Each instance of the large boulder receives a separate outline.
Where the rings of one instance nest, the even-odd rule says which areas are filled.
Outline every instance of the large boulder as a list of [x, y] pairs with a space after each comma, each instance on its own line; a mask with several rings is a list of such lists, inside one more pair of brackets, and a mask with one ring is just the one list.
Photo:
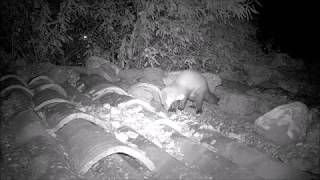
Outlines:
[[214, 92], [216, 87], [221, 85], [222, 83], [222, 81], [220, 77], [219, 76], [219, 75], [207, 72], [206, 73], [202, 73], [202, 74], [206, 79], [208, 83], [208, 86], [211, 92]]
[[227, 89], [228, 88], [219, 87], [216, 91], [217, 96], [220, 98], [219, 104], [219, 108], [223, 111], [232, 114], [243, 116], [251, 114], [257, 111], [257, 109], [259, 102], [259, 98], [252, 96], [246, 94], [238, 91]]
[[301, 70], [305, 68], [303, 61], [300, 59], [295, 59], [291, 58], [288, 54], [282, 53], [276, 53], [273, 58], [272, 63], [271, 61], [271, 66], [275, 68], [286, 68], [298, 70]]
[[246, 76], [243, 70], [241, 69], [224, 69], [226, 70], [222, 70], [218, 75], [220, 75], [218, 76], [225, 80], [236, 81], [236, 82], [245, 83], [246, 81]]
[[275, 108], [257, 119], [256, 118], [255, 124], [257, 132], [262, 135], [280, 145], [287, 145], [292, 143], [297, 142], [305, 138], [307, 127], [309, 123], [309, 113], [308, 107], [304, 104], [300, 102], [293, 102], [293, 103], [282, 105]]
[[265, 65], [245, 64], [247, 65], [244, 65], [244, 69], [247, 73], [248, 77], [247, 78], [247, 83], [251, 86], [253, 86], [261, 84], [270, 80], [271, 80], [272, 77], [274, 73], [272, 69]]
[[281, 80], [278, 82], [278, 86], [287, 91], [291, 93], [294, 93], [295, 94], [299, 92], [305, 84], [301, 82], [293, 80]]

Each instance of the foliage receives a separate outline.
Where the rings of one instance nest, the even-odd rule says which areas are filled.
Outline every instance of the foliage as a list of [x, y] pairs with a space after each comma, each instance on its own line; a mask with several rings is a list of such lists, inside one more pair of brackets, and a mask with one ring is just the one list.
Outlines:
[[190, 67], [196, 64], [199, 57], [199, 50], [206, 39], [203, 27], [211, 23], [230, 24], [230, 19], [250, 20], [253, 14], [257, 13], [255, 6], [260, 4], [255, 0], [136, 0], [115, 0], [111, 1], [75, 0], [46, 1], [40, 0], [17, 0], [13, 1], [5, 0], [0, 2], [2, 7], [1, 17], [7, 17], [2, 19], [2, 32], [4, 36], [1, 40], [6, 42], [3, 48], [8, 52], [32, 61], [51, 61], [58, 64], [78, 63], [87, 56], [96, 55], [100, 56], [123, 67], [162, 66], [168, 68], [177, 68]]
[[[253, 1], [231, 0], [202, 0], [179, 0], [161, 1], [151, 0], [142, 4], [143, 8], [139, 11], [134, 30], [131, 35], [129, 43], [125, 41], [128, 52], [128, 59], [132, 59], [139, 67], [149, 65], [154, 66], [160, 64], [170, 69], [173, 68], [184, 68], [195, 64], [199, 64], [196, 59], [203, 59], [197, 52], [201, 47], [206, 39], [202, 26], [212, 23], [219, 24], [229, 23], [229, 20], [235, 17], [239, 19], [248, 19], [252, 18], [252, 13], [257, 13], [253, 5]], [[210, 29], [212, 32], [216, 29]], [[161, 64], [159, 60], [162, 60]], [[238, 39], [233, 40], [237, 41]]]

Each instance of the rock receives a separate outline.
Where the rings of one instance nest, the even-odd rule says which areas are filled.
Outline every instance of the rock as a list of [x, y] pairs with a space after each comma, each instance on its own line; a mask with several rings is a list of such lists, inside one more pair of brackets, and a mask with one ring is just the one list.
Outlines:
[[248, 75], [247, 82], [250, 86], [253, 86], [258, 85], [262, 83], [270, 80], [273, 75], [273, 70], [268, 67], [269, 66], [261, 65], [247, 64], [243, 66]]
[[133, 84], [137, 82], [137, 80], [143, 76], [143, 71], [136, 69], [126, 69], [121, 71], [120, 70], [119, 75], [120, 79], [125, 83]]
[[237, 90], [241, 92], [245, 92], [249, 90], [250, 88], [251, 87], [246, 84], [243, 84], [239, 82], [225, 79], [223, 79], [222, 84], [222, 86], [226, 87], [233, 90]]
[[42, 136], [43, 137], [49, 137], [49, 135], [45, 129], [43, 127], [40, 122], [34, 122], [32, 123], [31, 123], [22, 128], [20, 131], [16, 131], [17, 134], [16, 135], [15, 143], [19, 145], [26, 143], [32, 139], [36, 137]]
[[300, 59], [295, 59], [291, 58], [288, 54], [282, 53], [279, 53], [275, 54], [271, 64], [272, 67], [279, 68], [279, 67], [284, 68], [294, 69], [298, 70], [305, 69], [303, 61]]
[[315, 107], [312, 107], [309, 112], [310, 117], [311, 121], [311, 124], [315, 124], [320, 123], [320, 105], [319, 105]]
[[44, 175], [47, 171], [49, 167], [50, 159], [50, 155], [46, 154], [42, 154], [38, 156], [37, 156], [31, 160], [30, 165], [29, 175], [28, 179], [31, 180], [35, 180], [40, 179], [40, 177]]
[[320, 113], [319, 109], [320, 107], [314, 107], [310, 109], [309, 113], [310, 121], [310, 125], [308, 129], [306, 141], [309, 143], [315, 144], [319, 144], [320, 140]]
[[299, 91], [303, 85], [302, 83], [295, 81], [287, 81], [281, 80], [278, 82], [278, 86], [287, 91], [295, 94], [299, 92]]
[[258, 85], [261, 87], [268, 89], [274, 89], [279, 87], [278, 82], [276, 82], [273, 80], [274, 81], [270, 80], [272, 81], [267, 81], [260, 84]]
[[164, 74], [163, 70], [160, 68], [153, 68], [150, 67], [143, 69], [143, 74], [142, 76], [139, 80], [139, 82], [141, 82], [153, 84], [157, 86], [162, 87], [164, 86], [163, 80]]
[[239, 69], [240, 70], [225, 70], [221, 71], [218, 75], [223, 79], [229, 80], [232, 81], [236, 81], [241, 83], [245, 83], [246, 81], [246, 76], [243, 71]]
[[230, 89], [217, 88], [216, 93], [217, 95], [220, 99], [219, 103], [219, 108], [223, 111], [228, 113], [240, 115], [240, 116], [247, 115], [253, 113], [257, 110], [257, 104], [259, 101], [259, 99], [255, 97], [247, 95], [247, 94], [235, 91], [229, 90]]
[[300, 102], [293, 102], [293, 103], [282, 105], [275, 108], [269, 112], [258, 118], [255, 122], [256, 129], [258, 133], [262, 135], [280, 145], [287, 145], [301, 140], [305, 137], [306, 133], [306, 129], [308, 125], [309, 121], [308, 111], [309, 111], [306, 105]]
[[222, 81], [220, 77], [219, 76], [219, 75], [211, 73], [205, 72], [207, 73], [202, 73], [202, 74], [206, 79], [208, 83], [209, 88], [211, 92], [215, 92], [214, 91], [216, 87], [221, 85], [222, 83]]
[[317, 125], [311, 127], [311, 128], [307, 133], [306, 143], [307, 142], [313, 144], [319, 144], [320, 140], [320, 123], [315, 124]]
[[120, 68], [118, 67], [114, 64], [103, 58], [95, 56], [92, 56], [86, 59], [86, 69], [87, 69], [89, 74], [95, 74], [99, 75], [103, 77], [107, 80], [111, 82], [116, 82], [120, 80], [121, 79], [117, 76], [120, 72]]
[[249, 95], [256, 97], [260, 99], [260, 101], [258, 104], [257, 111], [258, 109], [260, 113], [263, 114], [269, 111], [279, 105], [289, 103], [290, 99], [289, 101], [288, 95], [285, 92], [285, 91], [279, 88], [273, 89], [260, 90], [259, 88], [254, 88], [247, 91], [245, 92]]

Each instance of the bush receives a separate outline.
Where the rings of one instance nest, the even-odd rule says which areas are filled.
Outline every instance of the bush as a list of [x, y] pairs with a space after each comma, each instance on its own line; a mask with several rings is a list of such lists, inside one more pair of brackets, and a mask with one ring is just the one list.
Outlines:
[[232, 19], [250, 20], [256, 12], [257, 1], [253, 0], [170, 0], [166, 1], [152, 0], [142, 0], [138, 1], [130, 0], [97, 1], [87, 0], [62, 0], [57, 2], [37, 0], [26, 1], [22, 0], [5, 0], [0, 2], [2, 7], [1, 15], [6, 18], [2, 19], [2, 38], [6, 43], [3, 47], [6, 51], [34, 62], [50, 61], [56, 64], [81, 64], [85, 57], [91, 55], [101, 56], [108, 60], [117, 64], [123, 68], [128, 67], [162, 66], [168, 69], [188, 67], [198, 63], [199, 51], [202, 47], [206, 35], [202, 28], [211, 23], [229, 24]]

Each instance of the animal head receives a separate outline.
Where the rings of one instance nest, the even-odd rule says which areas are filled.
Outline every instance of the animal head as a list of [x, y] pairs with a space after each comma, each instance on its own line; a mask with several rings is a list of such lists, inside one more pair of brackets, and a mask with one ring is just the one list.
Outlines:
[[179, 101], [184, 99], [186, 98], [184, 93], [182, 93], [178, 87], [174, 86], [167, 86], [161, 90], [161, 102], [164, 107], [167, 111], [171, 108], [171, 106], [175, 101]]

